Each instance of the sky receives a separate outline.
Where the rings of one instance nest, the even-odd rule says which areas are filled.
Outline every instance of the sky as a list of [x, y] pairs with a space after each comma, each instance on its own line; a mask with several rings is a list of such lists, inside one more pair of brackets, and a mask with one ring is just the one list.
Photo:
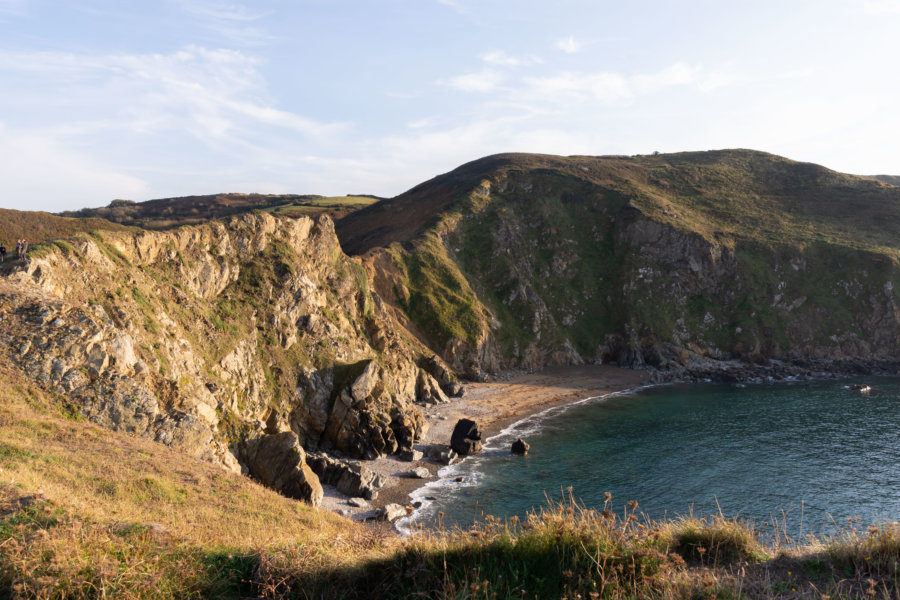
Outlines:
[[225, 0], [0, 0], [0, 207], [53, 212], [106, 205], [113, 199], [135, 200], [226, 192], [394, 195], [471, 160], [499, 152], [531, 152], [568, 155], [637, 154], [749, 147], [855, 174], [900, 174], [900, 0], [616, 0], [259, 0], [244, 3]]

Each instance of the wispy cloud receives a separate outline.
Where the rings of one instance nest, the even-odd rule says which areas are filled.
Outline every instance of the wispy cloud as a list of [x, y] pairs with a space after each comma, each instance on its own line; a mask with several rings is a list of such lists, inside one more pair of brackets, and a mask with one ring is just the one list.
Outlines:
[[532, 55], [524, 57], [518, 57], [512, 56], [503, 51], [494, 50], [481, 55], [481, 59], [488, 64], [500, 67], [511, 67], [526, 66], [543, 63], [539, 57]]
[[234, 42], [249, 45], [257, 45], [275, 39], [255, 24], [269, 13], [253, 11], [241, 4], [211, 0], [181, 0], [181, 4], [185, 11], [199, 19], [206, 28], [213, 31]]
[[463, 91], [484, 93], [496, 91], [500, 86], [503, 77], [496, 71], [488, 69], [484, 69], [477, 72], [468, 73], [453, 77], [448, 80], [441, 80], [438, 83]]
[[106, 88], [112, 93], [107, 106], [113, 110], [107, 114], [103, 127], [140, 120], [153, 122], [157, 128], [184, 128], [210, 143], [229, 134], [239, 135], [255, 126], [268, 125], [315, 137], [331, 134], [342, 125], [323, 123], [279, 109], [265, 101], [265, 81], [259, 71], [259, 61], [238, 51], [191, 46], [171, 54], [139, 54], [79, 55], [71, 53], [0, 53], [0, 72], [22, 72], [41, 78], [50, 78], [68, 90], [70, 109], [76, 113], [92, 107], [79, 106], [82, 91]]
[[[138, 175], [145, 167], [156, 169], [152, 177], [166, 180], [171, 194], [186, 193], [199, 184], [205, 189], [245, 176], [258, 178], [260, 173], [272, 173], [284, 160], [309, 146], [323, 148], [346, 133], [346, 124], [324, 122], [283, 109], [268, 99], [259, 60], [238, 51], [191, 46], [170, 54], [148, 54], [0, 53], [0, 78], [15, 83], [0, 98], [0, 111], [10, 128], [0, 149], [4, 156], [32, 157], [34, 165], [58, 165], [60, 172], [83, 173], [73, 180], [83, 183], [83, 189], [73, 185], [69, 198], [81, 197], [96, 183], [96, 198], [142, 196], [147, 187]], [[208, 180], [202, 185], [197, 175], [181, 175], [177, 171], [201, 155], [204, 167], [195, 166]], [[24, 114], [24, 105], [47, 116], [28, 129], [16, 115]], [[130, 173], [108, 166], [118, 160], [131, 161]], [[33, 184], [34, 193], [50, 194], [47, 184]], [[25, 190], [23, 175], [10, 179], [0, 174], [4, 181], [18, 181]], [[80, 148], [92, 148], [91, 158], [81, 157]], [[224, 169], [219, 178], [214, 169]], [[97, 183], [106, 174], [106, 183]]]
[[556, 44], [557, 48], [568, 54], [574, 54], [580, 51], [583, 46], [575, 40], [574, 36], [571, 35], [566, 38], [558, 39]]

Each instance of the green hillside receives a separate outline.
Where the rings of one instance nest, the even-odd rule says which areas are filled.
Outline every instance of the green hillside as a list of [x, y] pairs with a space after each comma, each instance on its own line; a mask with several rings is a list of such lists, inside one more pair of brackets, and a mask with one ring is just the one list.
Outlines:
[[877, 355], [896, 356], [899, 329], [893, 307], [900, 253], [900, 188], [866, 177], [853, 176], [759, 152], [728, 150], [631, 157], [563, 157], [509, 153], [480, 159], [351, 215], [336, 225], [344, 249], [352, 253], [388, 253], [398, 270], [388, 293], [450, 363], [475, 373], [498, 364], [542, 364], [589, 358], [636, 365], [679, 366], [694, 357], [758, 359], [779, 358], [839, 358]]

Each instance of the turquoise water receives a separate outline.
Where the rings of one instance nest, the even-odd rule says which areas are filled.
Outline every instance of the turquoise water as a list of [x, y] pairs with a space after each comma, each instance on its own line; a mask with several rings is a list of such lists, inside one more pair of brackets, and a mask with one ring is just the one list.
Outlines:
[[[764, 384], [690, 384], [654, 387], [622, 395], [591, 400], [526, 419], [488, 442], [484, 453], [442, 470], [442, 480], [419, 490], [413, 498], [430, 498], [406, 526], [466, 525], [486, 514], [503, 517], [520, 515], [546, 504], [546, 498], [560, 499], [570, 485], [576, 498], [590, 507], [602, 507], [604, 492], [613, 493], [613, 508], [620, 512], [629, 500], [639, 501], [639, 510], [652, 518], [678, 515], [722, 513], [763, 522], [776, 518], [798, 527], [802, 519], [804, 531], [824, 531], [834, 521], [844, 524], [849, 517], [860, 517], [865, 524], [900, 519], [900, 378], [868, 378]], [[524, 457], [510, 455], [508, 446], [519, 436], [531, 443], [531, 452]], [[867, 383], [873, 390], [868, 395], [846, 389], [849, 383]]]

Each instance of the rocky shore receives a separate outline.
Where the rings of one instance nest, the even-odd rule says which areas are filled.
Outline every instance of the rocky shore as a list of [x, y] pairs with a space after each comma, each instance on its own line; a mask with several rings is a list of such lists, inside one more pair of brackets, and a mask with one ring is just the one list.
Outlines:
[[410, 494], [434, 477], [446, 463], [437, 458], [440, 451], [449, 449], [453, 428], [460, 419], [471, 419], [477, 422], [484, 438], [496, 435], [512, 423], [554, 406], [563, 405], [585, 398], [627, 390], [645, 385], [704, 381], [758, 383], [773, 381], [817, 379], [858, 375], [894, 375], [900, 372], [900, 361], [873, 359], [772, 362], [765, 364], [715, 361], [675, 370], [635, 370], [606, 365], [587, 365], [551, 368], [534, 373], [508, 373], [490, 382], [466, 384], [465, 395], [424, 409], [428, 427], [425, 437], [414, 445], [416, 459], [409, 461], [390, 456], [363, 463], [380, 484], [375, 495], [368, 503], [352, 499], [334, 486], [325, 485], [325, 497], [320, 507], [359, 520], [368, 520], [387, 531], [394, 529], [384, 514], [385, 507], [400, 506], [411, 512]]
[[[360, 463], [382, 480], [381, 485], [371, 502], [362, 503], [343, 494], [334, 486], [325, 485], [325, 495], [320, 507], [359, 520], [371, 519], [378, 526], [384, 526], [385, 521], [377, 521], [375, 516], [379, 510], [391, 505], [409, 506], [409, 494], [436, 476], [438, 471], [445, 463], [428, 457], [437, 451], [448, 449], [454, 426], [462, 418], [476, 420], [484, 438], [491, 437], [516, 421], [554, 406], [563, 405], [588, 397], [617, 392], [649, 384], [649, 372], [620, 368], [608, 365], [583, 365], [551, 368], [534, 373], [509, 374], [490, 382], [466, 384], [463, 397], [451, 398], [447, 402], [426, 407], [424, 413], [429, 426], [423, 439], [414, 444], [414, 451], [423, 453], [413, 461], [400, 460], [396, 455]], [[424, 468], [429, 473], [424, 479], [412, 472]]]

